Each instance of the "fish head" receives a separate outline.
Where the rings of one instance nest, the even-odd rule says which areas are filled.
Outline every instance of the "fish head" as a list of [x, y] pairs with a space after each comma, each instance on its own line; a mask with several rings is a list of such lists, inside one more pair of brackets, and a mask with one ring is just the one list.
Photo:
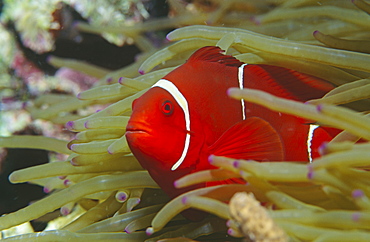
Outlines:
[[[189, 115], [185, 114], [189, 111], [184, 110], [184, 103], [178, 100], [166, 90], [162, 88], [154, 86], [133, 102], [133, 111], [126, 129], [126, 138], [129, 146], [132, 152], [144, 169], [148, 170], [151, 176], [168, 195], [173, 197], [184, 192], [184, 190], [175, 188], [173, 184], [175, 180], [187, 174], [192, 172], [195, 168], [199, 153], [195, 147], [197, 137], [192, 136], [193, 143], [191, 148], [190, 144]], [[192, 152], [187, 151], [192, 150]]]
[[[151, 89], [133, 102], [133, 112], [126, 128], [126, 137], [129, 145], [133, 153], [139, 160], [145, 168], [150, 168], [154, 166], [159, 166], [170, 170], [174, 163], [181, 157], [187, 133], [184, 114], [176, 100], [163, 89], [157, 87]], [[146, 164], [149, 158], [153, 161], [158, 164]]]

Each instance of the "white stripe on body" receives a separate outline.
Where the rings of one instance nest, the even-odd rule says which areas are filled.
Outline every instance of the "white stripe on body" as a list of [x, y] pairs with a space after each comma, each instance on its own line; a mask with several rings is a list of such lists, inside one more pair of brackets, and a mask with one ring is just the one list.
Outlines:
[[[307, 149], [309, 161], [311, 164], [313, 160], [312, 155], [312, 148], [311, 148], [314, 135], [315, 129], [319, 127], [318, 125], [313, 125], [311, 124], [309, 128], [306, 144], [307, 145]], [[242, 64], [238, 69], [238, 76], [239, 88], [242, 89], [244, 88], [244, 67], [249, 64]], [[247, 119], [246, 118], [245, 105], [245, 103], [244, 99], [241, 99], [241, 101], [243, 120]]]
[[311, 164], [313, 160], [312, 157], [312, 150], [311, 145], [312, 147], [312, 141], [314, 137], [314, 135], [315, 129], [319, 127], [320, 126], [316, 125], [311, 124], [309, 127], [309, 129], [307, 139], [307, 149], [309, 161]]
[[181, 165], [185, 158], [189, 148], [190, 142], [190, 115], [188, 105], [188, 103], [186, 99], [176, 86], [171, 82], [167, 80], [163, 79], [161, 79], [151, 87], [159, 87], [169, 92], [179, 105], [183, 111], [185, 116], [186, 131], [187, 130], [188, 131], [186, 135], [184, 148], [181, 156], [177, 162], [172, 166], [171, 170], [173, 171], [175, 170]]
[[[238, 69], [238, 76], [239, 88], [242, 90], [244, 87], [244, 67], [249, 64], [242, 64]], [[243, 120], [247, 119], [246, 118], [245, 106], [245, 102], [244, 99], [241, 99], [242, 115]]]

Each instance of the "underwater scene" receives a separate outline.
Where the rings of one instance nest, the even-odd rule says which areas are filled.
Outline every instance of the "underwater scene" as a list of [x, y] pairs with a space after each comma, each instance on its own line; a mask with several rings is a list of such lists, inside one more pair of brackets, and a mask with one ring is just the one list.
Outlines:
[[0, 6], [0, 241], [177, 241], [181, 242], [200, 241], [370, 241], [370, 1], [366, 0], [125, 0], [2, 0]]

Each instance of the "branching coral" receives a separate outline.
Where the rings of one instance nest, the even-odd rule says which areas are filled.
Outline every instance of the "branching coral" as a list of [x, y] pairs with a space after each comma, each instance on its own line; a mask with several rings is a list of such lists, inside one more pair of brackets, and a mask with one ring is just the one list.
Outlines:
[[[244, 235], [254, 241], [287, 241], [287, 238], [283, 230], [276, 226], [276, 225], [265, 210], [254, 197], [253, 194], [248, 194], [239, 192], [241, 193], [236, 193], [230, 202], [230, 209], [231, 217], [240, 224], [240, 228]], [[229, 234], [236, 233], [234, 232], [230, 231]]]
[[[245, 236], [252, 240], [261, 241], [272, 237], [258, 224], [270, 225], [276, 233], [276, 241], [283, 241], [289, 237], [300, 240], [319, 241], [358, 239], [365, 242], [370, 235], [369, 224], [370, 193], [368, 186], [370, 176], [368, 172], [370, 131], [369, 116], [357, 110], [368, 111], [370, 59], [366, 46], [368, 36], [369, 16], [365, 13], [369, 5], [363, 1], [340, 3], [321, 1], [324, 6], [316, 6], [317, 1], [210, 1], [210, 5], [204, 6], [198, 1], [185, 5], [175, 1], [169, 1], [177, 15], [173, 17], [143, 23], [137, 26], [122, 28], [99, 28], [92, 25], [78, 24], [79, 29], [96, 33], [108, 32], [121, 33], [134, 39], [146, 54], [131, 66], [110, 73], [87, 66], [74, 65], [97, 77], [104, 76], [96, 87], [81, 93], [77, 97], [67, 96], [62, 100], [58, 95], [40, 96], [28, 109], [34, 117], [49, 120], [55, 123], [67, 121], [66, 128], [77, 133], [75, 139], [69, 142], [42, 137], [12, 137], [0, 139], [0, 147], [29, 147], [46, 149], [70, 155], [65, 161], [55, 162], [14, 172], [10, 178], [12, 182], [31, 182], [44, 186], [47, 191], [58, 190], [48, 197], [14, 213], [0, 217], [0, 228], [5, 229], [41, 216], [58, 208], [64, 208], [69, 211], [74, 204], [85, 209], [82, 216], [60, 230], [27, 234], [8, 239], [46, 240], [85, 239], [107, 240], [124, 239], [155, 241], [159, 239], [185, 236], [193, 239], [202, 235], [228, 231], [224, 221], [228, 218], [229, 234], [236, 237]], [[142, 170], [136, 159], [131, 155], [124, 135], [133, 100], [140, 96], [159, 79], [184, 62], [193, 51], [207, 45], [217, 45], [243, 62], [271, 64], [285, 67], [323, 78], [339, 86], [322, 98], [303, 103], [282, 99], [260, 91], [249, 89], [230, 89], [228, 94], [232, 97], [261, 105], [278, 112], [293, 114], [325, 126], [335, 127], [344, 131], [330, 142], [321, 146], [321, 157], [308, 164], [289, 162], [266, 162], [262, 163], [212, 156], [209, 161], [219, 169], [203, 171], [186, 176], [175, 182], [178, 188], [200, 183], [242, 177], [249, 183], [245, 185], [240, 184], [222, 185], [194, 190], [179, 196], [168, 203], [146, 171]], [[195, 25], [177, 29], [167, 36], [168, 40], [178, 41], [158, 51], [142, 34], [155, 26], [161, 28], [204, 23], [205, 21], [216, 26]], [[200, 222], [186, 222], [177, 214], [188, 208], [195, 208], [213, 214]], [[84, 110], [93, 105], [108, 105], [96, 113]], [[242, 209], [252, 204], [257, 214], [244, 213]], [[157, 201], [145, 195], [146, 191], [157, 194]], [[254, 197], [237, 195], [233, 196], [238, 192], [252, 193]], [[96, 202], [93, 206], [87, 206], [85, 201]], [[72, 64], [68, 59], [60, 64]], [[252, 17], [254, 22], [246, 21]], [[147, 234], [140, 230], [147, 229]]]

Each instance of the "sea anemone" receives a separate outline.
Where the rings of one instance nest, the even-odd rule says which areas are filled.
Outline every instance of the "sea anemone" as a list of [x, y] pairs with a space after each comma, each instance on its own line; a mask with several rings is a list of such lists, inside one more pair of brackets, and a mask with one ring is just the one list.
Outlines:
[[[367, 45], [369, 22], [369, 5], [363, 1], [321, 1], [319, 7], [317, 1], [237, 1], [194, 1], [188, 3], [172, 0], [171, 4], [173, 17], [149, 21], [132, 26], [99, 28], [82, 22], [76, 25], [79, 29], [96, 33], [120, 33], [133, 39], [144, 53], [133, 65], [106, 74], [97, 72], [87, 64], [76, 65], [68, 60], [58, 59], [60, 65], [67, 65], [97, 76], [104, 76], [94, 88], [81, 92], [76, 96], [40, 95], [28, 109], [33, 118], [48, 120], [58, 124], [67, 122], [65, 127], [76, 134], [75, 138], [68, 141], [39, 136], [13, 136], [0, 138], [0, 146], [44, 149], [68, 155], [65, 160], [14, 171], [9, 178], [12, 183], [29, 182], [41, 185], [49, 192], [56, 190], [49, 196], [13, 213], [0, 217], [0, 231], [40, 217], [59, 208], [63, 215], [71, 214], [67, 222], [50, 231], [23, 234], [5, 239], [10, 241], [20, 239], [31, 240], [111, 240], [156, 241], [160, 239], [182, 237], [193, 239], [210, 234], [216, 238], [224, 238], [227, 230], [232, 237], [244, 237], [254, 241], [286, 241], [290, 238], [309, 241], [352, 241], [366, 241], [369, 237], [370, 203], [369, 196], [370, 128], [368, 115], [370, 58]], [[124, 135], [133, 100], [140, 96], [159, 79], [184, 62], [199, 47], [217, 45], [244, 63], [267, 64], [285, 67], [325, 79], [337, 87], [322, 98], [302, 103], [276, 97], [261, 91], [249, 89], [230, 89], [226, 95], [258, 104], [278, 112], [292, 114], [324, 126], [335, 127], [343, 131], [328, 143], [322, 144], [320, 150], [322, 156], [307, 164], [291, 162], [263, 162], [236, 160], [225, 157], [210, 156], [209, 162], [220, 169], [207, 170], [185, 176], [174, 183], [178, 188], [204, 182], [240, 177], [247, 181], [248, 185], [238, 184], [221, 185], [192, 190], [169, 201], [158, 186], [131, 153]], [[167, 34], [167, 40], [176, 42], [158, 50], [143, 33], [152, 30], [186, 25]], [[210, 216], [199, 222], [188, 222], [178, 214], [190, 207], [208, 212]], [[90, 114], [87, 108], [95, 105], [103, 106], [102, 110]], [[201, 25], [205, 22], [214, 26]]]

